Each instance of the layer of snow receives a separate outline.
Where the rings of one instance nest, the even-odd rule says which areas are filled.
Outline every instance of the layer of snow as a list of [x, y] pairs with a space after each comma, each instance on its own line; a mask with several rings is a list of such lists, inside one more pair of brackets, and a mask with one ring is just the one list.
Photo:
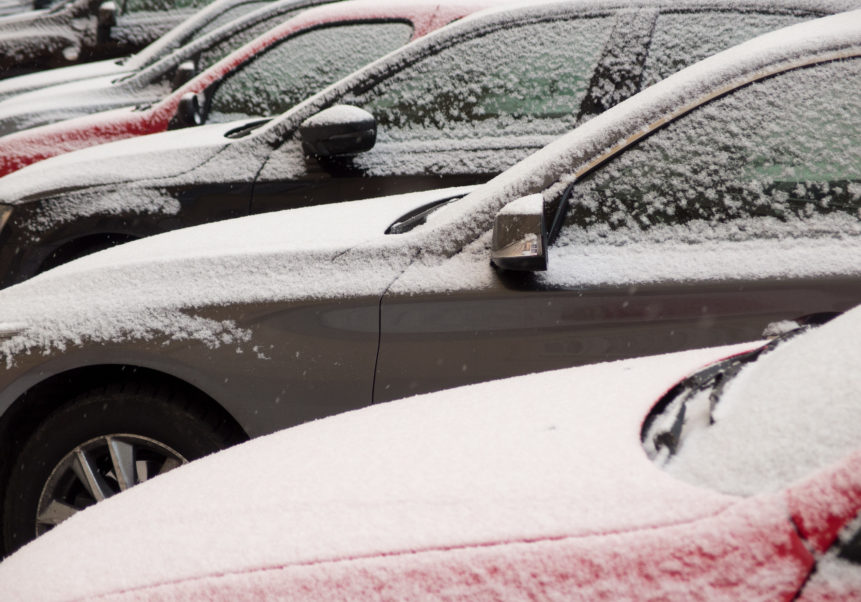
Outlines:
[[[292, 567], [300, 572], [320, 570], [319, 580], [300, 596], [307, 599], [343, 598], [326, 580], [339, 574], [338, 563], [376, 559], [389, 567], [396, 598], [417, 595], [435, 582], [400, 572], [415, 554], [430, 554], [430, 575], [471, 550], [500, 545], [502, 556], [515, 562], [553, 546], [587, 544], [600, 553], [603, 546], [615, 551], [615, 562], [599, 566], [557, 553], [521, 586], [543, 586], [551, 596], [566, 580], [552, 578], [562, 562], [587, 594], [602, 589], [635, 595], [627, 579], [613, 580], [613, 564], [639, 574], [624, 557], [636, 558], [638, 541], [650, 551], [649, 562], [673, 589], [673, 575], [685, 570], [676, 563], [696, 560], [672, 557], [674, 547], [687, 545], [677, 526], [689, 534], [705, 527], [711, 551], [722, 548], [720, 526], [707, 527], [714, 518], [733, 516], [735, 499], [676, 482], [646, 460], [639, 443], [639, 421], [665, 389], [687, 372], [747, 346], [736, 346], [581, 368], [473, 386], [369, 408], [278, 433], [181, 468], [79, 514], [0, 564], [0, 592], [4, 600], [61, 600], [104, 595], [167, 595], [176, 588], [207, 586], [206, 576], [235, 577], [265, 582], [267, 572]], [[804, 577], [785, 568], [761, 584], [773, 588]], [[742, 572], [721, 573], [725, 583], [763, 576], [749, 563]], [[497, 596], [511, 595], [516, 585], [499, 583]], [[276, 594], [280, 591], [248, 589], [244, 596]], [[44, 566], [52, 566], [51, 580], [37, 579]], [[762, 512], [747, 516], [747, 521], [768, 520]], [[735, 525], [741, 538], [751, 525]], [[648, 586], [653, 591], [662, 585], [659, 579]], [[230, 588], [222, 596], [238, 595]]]
[[831, 323], [782, 344], [747, 367], [728, 384], [713, 414], [714, 425], [691, 432], [678, 453], [666, 466], [670, 474], [699, 485], [734, 494], [750, 495], [766, 491], [775, 491], [825, 465], [836, 462], [859, 446], [857, 427], [861, 422], [861, 373], [858, 369], [858, 342], [861, 338], [861, 310], [856, 309]]
[[[80, 259], [0, 292], [4, 322], [27, 323], [27, 330], [0, 343], [0, 351], [8, 364], [14, 363], [16, 354], [34, 350], [60, 349], [86, 341], [117, 341], [129, 338], [149, 340], [161, 335], [173, 339], [195, 338], [211, 346], [248, 339], [248, 332], [237, 330], [231, 320], [218, 324], [195, 317], [195, 307], [259, 301], [290, 301], [319, 298], [381, 296], [387, 287], [412, 260], [417, 250], [412, 242], [382, 234], [388, 226], [403, 215], [434, 200], [464, 193], [469, 189], [452, 189], [264, 214], [177, 231], [137, 241]], [[160, 197], [142, 197], [140, 211], [173, 210]], [[136, 192], [133, 187], [125, 191], [133, 210]]]

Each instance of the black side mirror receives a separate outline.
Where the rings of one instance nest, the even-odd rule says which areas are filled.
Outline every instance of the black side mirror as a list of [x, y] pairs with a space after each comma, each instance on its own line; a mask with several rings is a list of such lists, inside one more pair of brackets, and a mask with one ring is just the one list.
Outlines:
[[183, 62], [177, 67], [172, 80], [172, 90], [176, 90], [194, 77], [197, 71], [194, 61], [189, 60]]
[[524, 271], [541, 271], [547, 269], [547, 231], [545, 226], [543, 197], [538, 193], [509, 202], [497, 215], [494, 222], [491, 250], [491, 262], [500, 269]]
[[299, 127], [299, 134], [305, 153], [321, 157], [330, 157], [344, 155], [354, 155], [372, 149], [376, 140], [376, 121], [373, 115], [360, 108], [347, 105], [335, 105], [324, 110], [304, 121]]
[[180, 98], [176, 112], [169, 124], [169, 129], [177, 129], [201, 125], [203, 121], [202, 113], [198, 94], [189, 92], [185, 94]]
[[109, 30], [116, 25], [117, 21], [118, 8], [116, 2], [109, 0], [100, 4], [97, 17], [98, 21], [98, 27], [104, 30]]

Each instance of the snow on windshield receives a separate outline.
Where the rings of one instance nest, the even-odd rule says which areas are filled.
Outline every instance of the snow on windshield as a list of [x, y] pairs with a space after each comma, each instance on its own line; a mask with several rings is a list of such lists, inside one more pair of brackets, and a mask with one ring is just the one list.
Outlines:
[[861, 422], [861, 404], [857, 395], [861, 388], [861, 372], [857, 369], [861, 358], [861, 309], [857, 308], [829, 324], [785, 342], [747, 366], [727, 385], [713, 413], [714, 424], [690, 432], [676, 455], [664, 467], [671, 475], [694, 484], [737, 495], [751, 495], [768, 491], [776, 491], [843, 457], [860, 446], [856, 429]]

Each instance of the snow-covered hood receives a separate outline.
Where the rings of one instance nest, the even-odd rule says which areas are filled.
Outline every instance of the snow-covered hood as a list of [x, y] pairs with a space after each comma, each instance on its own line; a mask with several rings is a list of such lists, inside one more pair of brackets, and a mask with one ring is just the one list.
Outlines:
[[116, 60], [104, 60], [48, 70], [31, 74], [23, 75], [0, 81], [0, 99], [8, 99], [16, 95], [65, 83], [93, 78], [108, 77], [115, 78], [129, 71], [126, 65]]
[[[0, 564], [0, 580], [9, 599], [56, 600], [129, 595], [129, 599], [169, 596], [184, 587], [205, 586], [209, 580], [260, 579], [268, 571], [282, 571], [281, 587], [314, 573], [319, 580], [302, 593], [309, 599], [349, 599], [349, 595], [333, 589], [337, 574], [363, 581], [363, 569], [352, 564], [383, 559], [402, 580], [398, 562], [426, 556], [439, 567], [458, 554], [491, 546], [507, 546], [514, 566], [551, 542], [580, 537], [584, 544], [718, 515], [737, 500], [673, 480], [648, 461], [637, 436], [642, 418], [665, 390], [690, 372], [739, 348], [705, 350], [578, 368], [475, 385], [376, 406], [289, 429], [193, 463], [82, 512]], [[596, 567], [587, 553], [583, 558], [569, 557], [567, 567], [544, 566], [538, 574], [513, 576], [508, 585], [515, 590], [519, 577], [533, 583], [547, 579], [551, 592], [554, 571]], [[50, 581], [35, 578], [43, 566], [55, 566]], [[492, 590], [501, 599], [520, 599], [509, 590]], [[418, 570], [413, 578], [420, 587], [432, 587]], [[406, 590], [395, 590], [391, 599], [412, 599]], [[438, 582], [439, 591], [448, 591], [449, 582]], [[684, 571], [684, 558], [679, 558], [677, 570]], [[114, 570], [93, 570], [109, 564]]]
[[[169, 335], [181, 329], [184, 309], [246, 303], [378, 296], [415, 258], [415, 240], [409, 234], [385, 235], [386, 228], [403, 215], [434, 200], [467, 194], [467, 187], [296, 209], [252, 216], [175, 231], [123, 245], [68, 263], [0, 292], [0, 322], [23, 327], [22, 333], [0, 343], [0, 352], [8, 363], [14, 363], [15, 354], [36, 348], [49, 349], [84, 339], [117, 341], [131, 333], [158, 331]], [[148, 201], [157, 204], [155, 196]]]
[[[214, 124], [127, 139], [68, 153], [33, 164], [0, 179], [0, 203], [16, 204], [31, 199], [48, 197], [60, 190], [67, 192], [83, 188], [115, 184], [138, 182], [151, 178], [166, 179], [186, 172], [208, 160], [232, 142], [224, 134], [253, 120], [246, 120], [223, 124]], [[132, 108], [116, 109], [117, 112], [130, 112]]]

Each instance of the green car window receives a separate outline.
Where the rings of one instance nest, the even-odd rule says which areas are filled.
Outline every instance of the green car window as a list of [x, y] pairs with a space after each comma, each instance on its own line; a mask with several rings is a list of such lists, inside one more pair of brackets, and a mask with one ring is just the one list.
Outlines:
[[270, 116], [283, 112], [335, 81], [408, 42], [412, 35], [412, 27], [404, 23], [380, 23], [348, 24], [319, 28], [298, 34], [270, 48], [227, 76], [213, 92], [208, 117], [209, 122], [225, 122], [253, 116]]
[[624, 151], [580, 179], [575, 185], [558, 245], [576, 244], [587, 239], [623, 243], [628, 240], [666, 237], [693, 242], [710, 237], [745, 239], [765, 236], [858, 234], [861, 215], [861, 104], [857, 102], [861, 81], [861, 59], [850, 59], [801, 68], [746, 85], [679, 118]]
[[126, 0], [123, 6], [122, 14], [129, 14], [139, 12], [153, 12], [168, 11], [174, 9], [189, 9], [202, 7], [210, 3], [211, 0]]
[[288, 20], [301, 11], [291, 11], [286, 13], [275, 15], [263, 20], [255, 25], [234, 33], [229, 37], [201, 52], [197, 66], [198, 73], [205, 70], [229, 54], [260, 35]]
[[560, 134], [575, 124], [580, 103], [585, 94], [593, 71], [612, 27], [613, 17], [594, 17], [524, 24], [494, 31], [447, 47], [409, 66], [366, 92], [347, 98], [345, 102], [363, 107], [378, 119], [380, 139], [392, 141], [447, 138], [475, 138], [488, 136]]
[[641, 87], [646, 87], [664, 79], [670, 75], [709, 56], [767, 32], [781, 28], [813, 17], [809, 15], [766, 14], [753, 12], [747, 13], [729, 10], [693, 12], [686, 11], [663, 13], [658, 16], [655, 26], [641, 81]]

